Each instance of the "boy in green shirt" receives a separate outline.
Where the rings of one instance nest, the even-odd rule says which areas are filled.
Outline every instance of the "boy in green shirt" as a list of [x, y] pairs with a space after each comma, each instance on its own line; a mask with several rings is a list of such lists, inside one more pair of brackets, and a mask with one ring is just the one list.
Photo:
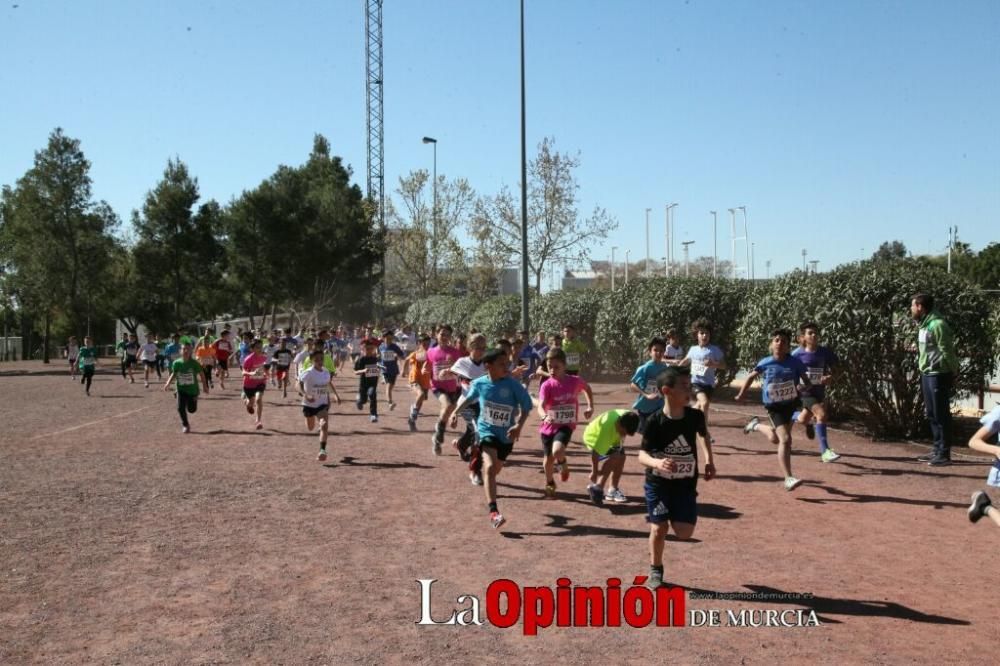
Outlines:
[[97, 355], [96, 347], [93, 346], [92, 338], [85, 335], [84, 344], [79, 350], [78, 355], [78, 364], [82, 373], [81, 378], [81, 384], [85, 385], [86, 396], [90, 396], [90, 391], [92, 380], [95, 370]]
[[[590, 422], [584, 431], [583, 443], [591, 452], [592, 469], [588, 486], [588, 491], [594, 504], [601, 506], [605, 499], [619, 503], [626, 502], [627, 498], [618, 487], [623, 471], [625, 459], [623, 441], [626, 436], [634, 435], [639, 427], [639, 416], [636, 412], [625, 409], [615, 409], [602, 414]], [[611, 480], [610, 488], [605, 489], [609, 476]], [[604, 465], [599, 468], [601, 461]]]
[[162, 390], [167, 391], [176, 378], [177, 385], [176, 391], [177, 399], [177, 407], [182, 423], [182, 433], [189, 433], [190, 429], [187, 414], [196, 412], [199, 392], [198, 380], [200, 379], [205, 393], [209, 394], [209, 388], [200, 364], [192, 358], [192, 346], [188, 343], [182, 346], [180, 359], [174, 361], [171, 367], [169, 376]]
[[589, 350], [585, 344], [576, 338], [576, 334], [575, 327], [567, 323], [563, 329], [563, 337], [562, 348], [566, 356], [566, 362], [567, 374], [572, 375], [579, 375], [583, 355], [587, 354]]

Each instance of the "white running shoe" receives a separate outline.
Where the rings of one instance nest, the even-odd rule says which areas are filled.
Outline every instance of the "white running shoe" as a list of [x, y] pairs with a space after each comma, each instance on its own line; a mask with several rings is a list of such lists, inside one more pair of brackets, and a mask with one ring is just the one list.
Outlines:
[[791, 491], [798, 487], [802, 484], [802, 481], [794, 477], [785, 477], [784, 486], [786, 491]]

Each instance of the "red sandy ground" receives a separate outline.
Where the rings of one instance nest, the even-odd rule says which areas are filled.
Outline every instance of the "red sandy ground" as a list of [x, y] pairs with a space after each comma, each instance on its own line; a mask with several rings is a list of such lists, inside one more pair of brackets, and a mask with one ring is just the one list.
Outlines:
[[[745, 437], [739, 427], [756, 407], [721, 403], [713, 416], [718, 480], [700, 483], [700, 517], [694, 541], [666, 543], [666, 576], [670, 583], [704, 591], [810, 593], [813, 598], [799, 601], [688, 601], [688, 609], [814, 609], [822, 626], [799, 628], [549, 628], [527, 637], [521, 628], [421, 626], [418, 578], [434, 578], [434, 616], [448, 617], [461, 593], [484, 597], [491, 580], [510, 577], [521, 585], [552, 585], [563, 575], [582, 585], [600, 585], [612, 575], [626, 582], [648, 571], [641, 468], [631, 456], [623, 482], [628, 504], [598, 509], [583, 498], [588, 459], [578, 444], [572, 448], [572, 477], [555, 500], [544, 499], [535, 416], [500, 479], [500, 507], [510, 522], [498, 532], [489, 527], [482, 489], [473, 487], [453, 450], [434, 458], [429, 442], [433, 419], [423, 416], [416, 436], [405, 427], [407, 395], [375, 426], [351, 404], [353, 381], [339, 380], [345, 405], [335, 409], [329, 464], [315, 462], [315, 436], [306, 433], [297, 403], [268, 390], [264, 432], [255, 432], [233, 388], [202, 399], [192, 421], [195, 433], [182, 437], [171, 394], [124, 383], [108, 370], [97, 376], [90, 399], [54, 365], [4, 364], [0, 385], [3, 425], [0, 448], [0, 663], [320, 663], [507, 662], [836, 663], [989, 662], [997, 644], [994, 560], [1000, 533], [987, 519], [971, 527], [964, 512], [971, 492], [983, 487], [989, 461], [962, 455], [953, 467], [933, 469], [912, 460], [927, 448], [909, 444], [874, 444], [838, 431], [831, 436], [843, 462], [824, 465], [798, 429], [793, 469], [807, 484], [793, 493], [784, 492], [772, 446], [760, 435]], [[621, 385], [595, 385], [599, 411], [629, 404]]]

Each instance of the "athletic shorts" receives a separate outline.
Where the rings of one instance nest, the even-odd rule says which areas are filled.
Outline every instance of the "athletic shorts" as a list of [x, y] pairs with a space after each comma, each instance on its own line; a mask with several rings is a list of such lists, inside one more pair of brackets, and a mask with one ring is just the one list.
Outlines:
[[275, 366], [274, 362], [268, 362], [264, 364], [264, 366], [265, 370], [269, 371]]
[[695, 395], [702, 393], [709, 399], [713, 398], [714, 392], [714, 387], [706, 384], [696, 383], [692, 383], [692, 393]]
[[124, 361], [126, 368], [133, 367], [137, 366], [137, 357], [133, 356], [126, 356]]
[[801, 404], [798, 400], [786, 402], [766, 406], [769, 421], [773, 428], [791, 424], [793, 420], [792, 415]]
[[230, 354], [226, 353], [221, 353], [217, 353], [217, 358], [218, 362], [221, 367], [228, 367], [228, 362]]
[[494, 437], [488, 437], [481, 440], [479, 445], [481, 449], [489, 447], [495, 450], [497, 454], [497, 458], [501, 461], [505, 461], [512, 451], [513, 447], [513, 443], [504, 443]]
[[540, 434], [543, 451], [546, 456], [551, 456], [555, 440], [559, 441], [565, 446], [569, 444], [573, 430], [568, 426], [561, 426], [554, 434]]
[[990, 470], [987, 480], [987, 485], [996, 488], [1000, 488], [1000, 469], [995, 464]]
[[697, 524], [697, 491], [685, 489], [672, 489], [668, 487], [653, 485], [647, 482], [644, 487], [647, 510], [647, 523], [660, 524], [669, 521], [692, 524]]
[[70, 358], [68, 359], [70, 367], [71, 366], [76, 366], [77, 360], [77, 358]]
[[801, 397], [801, 402], [804, 409], [810, 409], [814, 406], [818, 404], [823, 404], [824, 400], [810, 395], [805, 395]]
[[328, 416], [329, 404], [324, 404], [317, 407], [302, 406], [302, 414], [307, 418], [314, 417], [324, 417]]
[[243, 397], [247, 398], [251, 398], [258, 394], [262, 394], [265, 390], [266, 386], [262, 384], [261, 386], [249, 387], [244, 386], [242, 393]]
[[154, 368], [158, 365], [158, 361], [154, 360], [143, 360], [142, 362], [145, 367], [149, 367]]
[[598, 460], [603, 462], [609, 458], [614, 455], [618, 455], [625, 456], [625, 451], [623, 443], [609, 449], [607, 453], [602, 455], [597, 453], [596, 451], [591, 451], [592, 456], [596, 456]]
[[453, 405], [457, 404], [462, 395], [461, 390], [456, 390], [452, 392], [439, 389], [434, 389], [433, 392], [436, 397], [444, 396], [447, 397], [449, 404]]
[[284, 379], [288, 374], [290, 366], [286, 366], [276, 365], [276, 375], [278, 379]]
[[383, 372], [382, 375], [383, 381], [390, 384], [395, 384], [396, 381], [400, 373], [387, 373]]

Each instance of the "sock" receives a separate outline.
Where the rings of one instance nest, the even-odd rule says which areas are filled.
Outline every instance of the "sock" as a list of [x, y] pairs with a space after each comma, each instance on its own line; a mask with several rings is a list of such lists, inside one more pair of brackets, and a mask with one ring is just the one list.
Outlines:
[[489, 511], [492, 512], [498, 512], [497, 504], [495, 501], [489, 503]]
[[650, 565], [650, 571], [657, 571], [661, 573], [662, 575], [664, 568], [662, 564], [658, 565], [653, 564], [655, 565]]
[[828, 449], [827, 430], [827, 425], [824, 423], [814, 425], [816, 434], [819, 442], [820, 452], [824, 452]]
[[320, 443], [320, 449], [321, 451], [325, 451], [327, 442], [326, 440], [321, 440]]

